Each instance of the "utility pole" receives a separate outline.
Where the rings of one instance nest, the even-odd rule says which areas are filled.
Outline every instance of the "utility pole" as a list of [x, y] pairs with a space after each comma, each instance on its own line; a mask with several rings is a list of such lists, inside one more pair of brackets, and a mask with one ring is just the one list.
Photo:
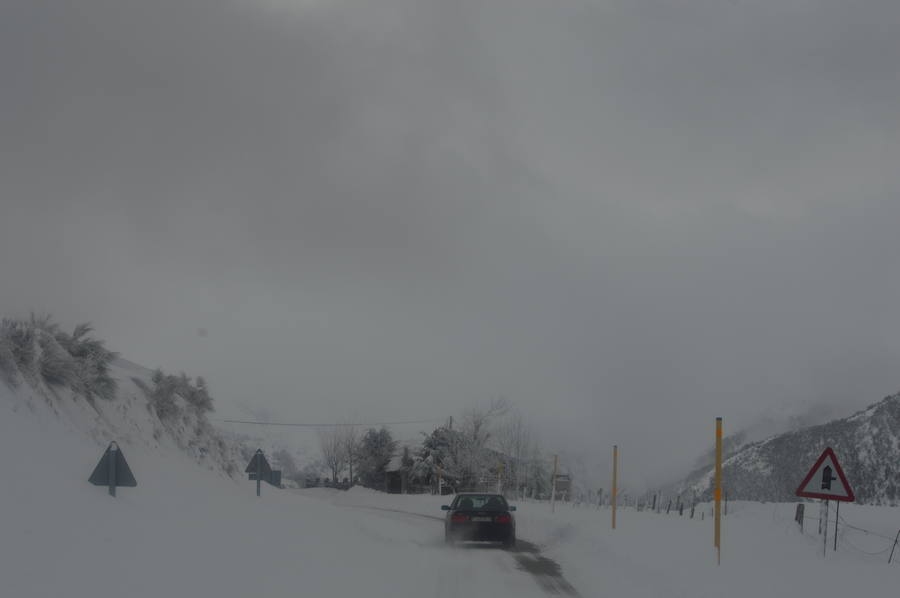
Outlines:
[[554, 466], [552, 484], [551, 502], [551, 506], [552, 512], [555, 512], [556, 488], [557, 479], [558, 471], [558, 463], [559, 459], [558, 454], [554, 456]]
[[450, 452], [457, 475], [456, 482], [454, 483], [455, 491], [459, 491], [459, 485], [462, 478], [460, 478], [459, 457], [455, 434], [453, 432], [453, 418], [452, 414], [449, 418], [449, 423], [448, 428], [449, 434]]
[[260, 457], [256, 459], [257, 463], [256, 474], [256, 494], [258, 498], [261, 494], [261, 486], [262, 470], [262, 466], [263, 460], [261, 456], [262, 454], [262, 450], [258, 448], [257, 455]]
[[612, 517], [612, 529], [616, 529], [616, 518], [617, 500], [618, 488], [617, 484], [618, 466], [618, 449], [617, 445], [614, 445], [613, 450], [613, 470], [612, 489], [610, 499], [611, 497]]

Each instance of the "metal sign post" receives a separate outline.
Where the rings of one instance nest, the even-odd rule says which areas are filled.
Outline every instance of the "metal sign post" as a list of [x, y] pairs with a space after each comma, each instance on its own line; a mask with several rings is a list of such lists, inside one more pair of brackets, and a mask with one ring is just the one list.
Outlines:
[[837, 500], [834, 537], [834, 551], [837, 551], [840, 502], [855, 502], [855, 496], [851, 486], [838, 461], [833, 449], [828, 446], [823, 452], [800, 484], [796, 491], [796, 496], [823, 499], [824, 521], [820, 518], [820, 530], [823, 534], [823, 557], [827, 552], [828, 514], [829, 500]]
[[109, 450], [111, 453], [111, 457], [107, 460], [108, 464], [108, 491], [111, 497], [116, 497], [116, 464], [118, 452], [118, 448], [116, 442], [111, 442], [109, 446]]
[[796, 508], [795, 517], [795, 521], [799, 524], [801, 535], [803, 532], [803, 527], [805, 515], [805, 505], [802, 503], [798, 503]]
[[[257, 459], [256, 476], [256, 494], [258, 498], [261, 494], [262, 465], [263, 459]], [[258, 454], [262, 457], [262, 453], [261, 449], [258, 449]]]
[[838, 534], [838, 526], [840, 517], [839, 515], [840, 501], [836, 501], [835, 529], [834, 534], [834, 551], [837, 552]]
[[892, 546], [888, 561], [889, 565], [892, 561], [892, 560], [896, 546], [900, 540], [900, 530], [898, 530], [898, 532], [896, 536], [895, 535], [895, 540]]
[[271, 485], [281, 488], [281, 470], [273, 471], [265, 457], [262, 449], [258, 449], [245, 470], [249, 475], [249, 479], [256, 482], [256, 490], [257, 496], [261, 496], [261, 482], [265, 481]]

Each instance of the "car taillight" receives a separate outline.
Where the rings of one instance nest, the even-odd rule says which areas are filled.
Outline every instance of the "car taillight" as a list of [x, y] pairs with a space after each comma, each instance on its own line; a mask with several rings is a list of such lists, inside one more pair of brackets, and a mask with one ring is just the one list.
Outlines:
[[451, 516], [451, 521], [456, 522], [465, 522], [469, 520], [469, 516], [462, 514], [455, 514]]
[[511, 521], [511, 516], [509, 515], [503, 514], [505, 515], [500, 515], [495, 518], [495, 522], [498, 523], [505, 524], [509, 524]]

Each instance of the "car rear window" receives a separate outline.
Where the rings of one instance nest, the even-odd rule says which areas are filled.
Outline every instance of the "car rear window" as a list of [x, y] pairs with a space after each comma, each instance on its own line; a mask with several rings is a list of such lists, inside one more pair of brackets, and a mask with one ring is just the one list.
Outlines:
[[465, 495], [463, 496], [458, 496], [454, 502], [453, 507], [456, 510], [507, 510], [507, 504], [504, 498], [498, 495]]

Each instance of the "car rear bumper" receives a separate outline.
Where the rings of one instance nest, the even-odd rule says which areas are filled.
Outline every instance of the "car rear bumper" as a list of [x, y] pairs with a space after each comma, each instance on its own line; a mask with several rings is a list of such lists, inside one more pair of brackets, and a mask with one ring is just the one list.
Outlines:
[[481, 541], [504, 542], [510, 540], [514, 535], [514, 530], [512, 526], [508, 524], [500, 524], [492, 522], [469, 522], [465, 523], [454, 523], [447, 528], [448, 533], [455, 541]]

